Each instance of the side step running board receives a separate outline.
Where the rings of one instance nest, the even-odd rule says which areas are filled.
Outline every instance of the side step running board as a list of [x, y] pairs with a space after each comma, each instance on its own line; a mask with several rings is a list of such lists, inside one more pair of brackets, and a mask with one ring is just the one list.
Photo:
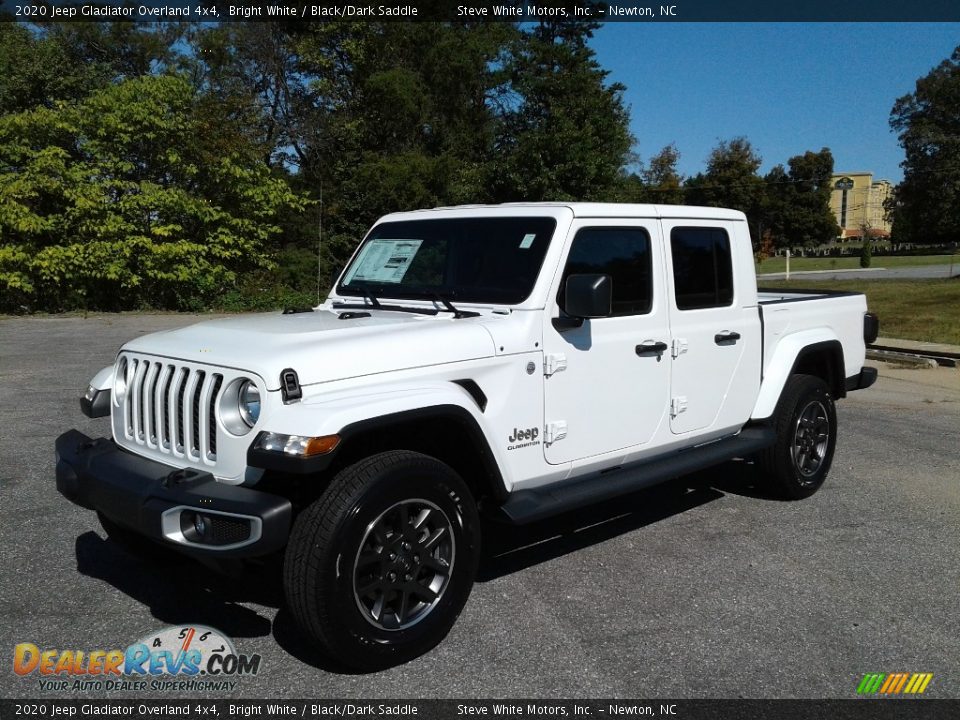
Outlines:
[[642, 489], [666, 480], [684, 475], [739, 457], [743, 457], [770, 447], [777, 437], [772, 427], [753, 427], [744, 430], [737, 435], [698, 447], [682, 450], [661, 458], [635, 463], [617, 470], [597, 473], [556, 486], [513, 492], [501, 509], [510, 520], [518, 524], [524, 524]]

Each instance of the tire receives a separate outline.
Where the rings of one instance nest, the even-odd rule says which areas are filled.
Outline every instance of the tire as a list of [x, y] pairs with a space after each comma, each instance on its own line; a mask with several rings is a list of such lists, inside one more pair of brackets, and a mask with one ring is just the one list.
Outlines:
[[325, 492], [299, 515], [292, 530], [284, 561], [284, 588], [287, 604], [298, 626], [330, 657], [353, 669], [368, 671], [394, 666], [422, 655], [440, 642], [453, 626], [471, 592], [479, 558], [479, 522], [475, 502], [465, 483], [450, 467], [429, 456], [407, 451], [390, 451], [369, 457], [339, 472]]
[[800, 374], [789, 376], [772, 420], [776, 433], [776, 443], [760, 455], [759, 466], [772, 491], [782, 499], [797, 500], [812, 496], [823, 485], [831, 464], [836, 444], [837, 430], [835, 403], [827, 384], [818, 377]]
[[152, 562], [164, 562], [170, 560], [172, 556], [171, 551], [143, 536], [116, 523], [101, 512], [97, 511], [99, 521], [108, 538], [129, 554], [141, 559]]

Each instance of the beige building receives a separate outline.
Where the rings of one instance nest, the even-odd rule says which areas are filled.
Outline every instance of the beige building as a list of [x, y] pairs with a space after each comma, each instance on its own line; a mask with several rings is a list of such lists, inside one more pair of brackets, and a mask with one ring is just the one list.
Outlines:
[[835, 173], [831, 179], [832, 190], [830, 203], [831, 209], [841, 229], [839, 239], [861, 238], [865, 227], [872, 238], [886, 238], [890, 236], [891, 226], [886, 216], [885, 203], [892, 193], [893, 185], [887, 180], [873, 180], [873, 174], [869, 172]]

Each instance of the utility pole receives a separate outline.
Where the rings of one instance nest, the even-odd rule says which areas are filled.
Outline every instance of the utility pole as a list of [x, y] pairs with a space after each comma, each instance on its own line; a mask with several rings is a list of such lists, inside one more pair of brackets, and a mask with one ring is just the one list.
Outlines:
[[321, 285], [322, 263], [322, 227], [323, 205], [323, 189], [321, 180], [319, 192], [319, 207], [318, 230], [318, 253], [317, 276], [317, 305], [321, 305]]

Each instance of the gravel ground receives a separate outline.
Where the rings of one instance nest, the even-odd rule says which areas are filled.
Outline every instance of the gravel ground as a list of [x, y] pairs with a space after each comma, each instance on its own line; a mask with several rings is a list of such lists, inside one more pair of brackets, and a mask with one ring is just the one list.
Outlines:
[[6, 415], [0, 440], [0, 646], [7, 670], [0, 671], [0, 698], [39, 696], [36, 676], [21, 679], [10, 670], [14, 644], [30, 641], [43, 648], [116, 649], [169, 624], [208, 623], [234, 638], [239, 651], [263, 656], [260, 675], [241, 679], [231, 697], [568, 697], [852, 697], [864, 672], [933, 672], [927, 696], [960, 698], [960, 456], [957, 451], [960, 414], [960, 372], [953, 370], [883, 370], [877, 386], [839, 403], [840, 440], [831, 475], [821, 492], [806, 502], [786, 503], [765, 498], [735, 462], [613, 503], [518, 530], [490, 523], [485, 529], [485, 555], [480, 579], [455, 629], [435, 651], [408, 664], [373, 675], [347, 675], [303, 644], [282, 603], [273, 569], [230, 580], [184, 560], [158, 567], [135, 560], [106, 539], [93, 514], [67, 503], [54, 489], [53, 440], [72, 426], [90, 435], [108, 433], [107, 421], [85, 419], [76, 400], [91, 375], [110, 362], [121, 343], [138, 334], [193, 323], [194, 316], [132, 315], [0, 319], [0, 404]]

